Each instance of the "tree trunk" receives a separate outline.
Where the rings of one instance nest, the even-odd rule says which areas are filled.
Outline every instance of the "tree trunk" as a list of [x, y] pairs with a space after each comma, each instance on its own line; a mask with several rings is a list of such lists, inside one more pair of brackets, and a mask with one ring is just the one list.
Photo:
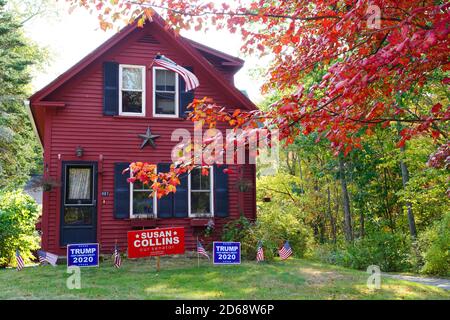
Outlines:
[[300, 178], [300, 182], [301, 192], [304, 193], [304, 189], [303, 185], [304, 186], [303, 174], [302, 167], [301, 158], [299, 155], [298, 160], [299, 172]]
[[344, 229], [345, 237], [348, 242], [352, 242], [353, 238], [352, 223], [350, 207], [350, 203], [345, 174], [344, 162], [343, 157], [339, 157], [339, 170], [341, 183], [342, 197], [343, 201], [344, 219]]
[[327, 187], [327, 198], [328, 206], [327, 211], [330, 221], [332, 238], [334, 243], [338, 242], [337, 241], [336, 232], [336, 223], [331, 210], [331, 193], [329, 185]]
[[[412, 204], [408, 201], [406, 203], [408, 220], [411, 238], [415, 239], [417, 235], [415, 220], [412, 208]], [[407, 183], [409, 180], [409, 174], [407, 166], [402, 159], [401, 161], [400, 159], [400, 164], [402, 176], [403, 187], [405, 187]], [[404, 153], [405, 148], [401, 146], [401, 152]]]
[[365, 223], [364, 212], [362, 209], [360, 212], [360, 237], [363, 238], [364, 238], [365, 234]]

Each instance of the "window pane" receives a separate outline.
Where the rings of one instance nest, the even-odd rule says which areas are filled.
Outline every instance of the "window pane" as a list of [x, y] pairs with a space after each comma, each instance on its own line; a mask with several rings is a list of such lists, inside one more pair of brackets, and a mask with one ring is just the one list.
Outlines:
[[194, 190], [204, 190], [209, 191], [210, 189], [210, 176], [203, 176], [201, 173], [201, 169], [197, 168], [192, 171], [191, 176], [191, 189]]
[[68, 187], [67, 200], [91, 200], [91, 177], [92, 177], [90, 168], [74, 168], [72, 167], [68, 169]]
[[143, 183], [138, 180], [136, 180], [133, 184], [133, 190], [140, 190], [144, 189]]
[[176, 77], [174, 72], [173, 71], [156, 69], [155, 80], [155, 89], [161, 91], [175, 91], [175, 83]]
[[122, 112], [138, 113], [142, 113], [142, 92], [124, 91], [122, 93]]
[[199, 169], [195, 169], [191, 171], [191, 190], [201, 190], [200, 187], [200, 178], [201, 174]]
[[209, 174], [208, 176], [201, 175], [200, 179], [201, 183], [200, 184], [201, 190], [210, 190], [210, 178]]
[[191, 192], [191, 211], [193, 214], [200, 213], [210, 213], [210, 192]]
[[92, 224], [92, 207], [65, 207], [64, 210], [64, 224], [67, 225], [88, 225]]
[[150, 192], [135, 192], [137, 191], [133, 192], [133, 214], [153, 214], [153, 198], [149, 198]]
[[138, 68], [123, 68], [122, 71], [122, 89], [142, 90], [142, 69]]
[[156, 105], [155, 109], [157, 114], [170, 115], [174, 115], [176, 114], [175, 107], [175, 94], [173, 93], [161, 93], [157, 92], [155, 93], [156, 97]]

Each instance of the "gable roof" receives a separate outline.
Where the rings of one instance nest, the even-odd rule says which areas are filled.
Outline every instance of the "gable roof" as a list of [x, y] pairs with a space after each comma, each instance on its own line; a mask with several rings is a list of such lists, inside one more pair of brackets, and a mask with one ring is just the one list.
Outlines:
[[[211, 77], [220, 82], [223, 89], [240, 104], [245, 108], [249, 110], [253, 110], [257, 108], [250, 100], [250, 99], [225, 79], [223, 75], [217, 70], [210, 63], [199, 51], [200, 50], [216, 56], [224, 60], [223, 65], [235, 67], [237, 72], [242, 66], [245, 61], [211, 48], [189, 39], [177, 35], [168, 28], [164, 20], [155, 12], [150, 23], [154, 23], [161, 29], [174, 41], [184, 49], [189, 54], [191, 59], [195, 60], [207, 73]], [[125, 27], [65, 72], [59, 76], [46, 86], [35, 93], [29, 99], [32, 110], [36, 107], [46, 104], [45, 98], [95, 61], [138, 28], [137, 21]]]
[[212, 55], [219, 59], [223, 60], [222, 65], [227, 66], [232, 66], [236, 68], [236, 71], [240, 69], [243, 65], [245, 61], [237, 57], [232, 56], [223, 52], [217, 50], [195, 41], [187, 38], [183, 37], [183, 39], [190, 43], [193, 47], [200, 51], [210, 55]]

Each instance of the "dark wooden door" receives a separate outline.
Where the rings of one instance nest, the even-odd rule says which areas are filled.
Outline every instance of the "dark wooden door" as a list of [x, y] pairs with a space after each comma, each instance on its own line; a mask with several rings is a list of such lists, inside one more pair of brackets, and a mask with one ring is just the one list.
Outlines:
[[62, 196], [60, 236], [60, 242], [62, 246], [72, 243], [97, 243], [97, 163], [93, 162], [79, 162], [63, 162], [62, 183]]

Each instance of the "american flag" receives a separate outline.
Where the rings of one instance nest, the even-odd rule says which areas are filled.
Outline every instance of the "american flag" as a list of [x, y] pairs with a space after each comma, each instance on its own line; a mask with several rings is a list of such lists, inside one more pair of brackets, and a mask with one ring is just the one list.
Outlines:
[[197, 253], [207, 257], [209, 260], [210, 258], [208, 254], [200, 242], [201, 241], [197, 241]]
[[259, 241], [258, 244], [257, 249], [257, 253], [256, 258], [257, 262], [264, 261], [264, 253], [262, 243], [262, 241]]
[[121, 258], [119, 250], [117, 244], [115, 246], [114, 252], [113, 256], [114, 254], [114, 267], [119, 268], [121, 267]]
[[173, 61], [162, 55], [157, 55], [154, 60], [154, 64], [164, 68], [172, 71], [180, 75], [184, 80], [186, 84], [185, 89], [186, 92], [194, 89], [199, 86], [199, 81], [197, 77], [193, 73], [186, 69], [178, 65]]
[[279, 251], [279, 255], [282, 260], [284, 260], [288, 258], [292, 255], [292, 250], [288, 242], [289, 241], [286, 241], [283, 246]]
[[24, 262], [24, 261], [19, 252], [19, 250], [16, 250], [16, 255], [15, 253], [17, 264], [17, 270], [19, 271], [23, 269], [25, 265]]
[[54, 254], [48, 252], [42, 251], [44, 250], [39, 250], [38, 253], [39, 260], [41, 264], [47, 262], [53, 266], [57, 266], [56, 265], [58, 259], [58, 256]]

